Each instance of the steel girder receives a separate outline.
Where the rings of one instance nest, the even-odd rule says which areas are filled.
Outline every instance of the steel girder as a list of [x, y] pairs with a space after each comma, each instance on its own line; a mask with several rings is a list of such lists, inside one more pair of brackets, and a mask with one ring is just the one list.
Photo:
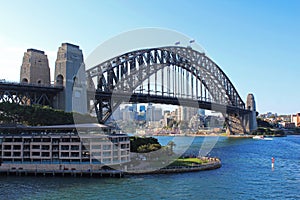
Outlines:
[[25, 84], [13, 83], [4, 82], [0, 83], [0, 102], [8, 102], [15, 103], [23, 105], [35, 105], [33, 104], [46, 105], [53, 106], [53, 99], [57, 94], [63, 90], [63, 88], [61, 87], [44, 86]]
[[[208, 57], [203, 53], [196, 51], [191, 48], [179, 47], [165, 47], [161, 49], [166, 49], [179, 55], [186, 59], [190, 64], [190, 70], [193, 71], [195, 70], [201, 73], [197, 75], [204, 76], [204, 81], [210, 82], [209, 87], [213, 87], [209, 91], [213, 93], [212, 96], [222, 102], [235, 106], [239, 108], [245, 109], [245, 105], [242, 99], [239, 95], [233, 84], [232, 84], [230, 80], [217, 64], [215, 63]], [[214, 93], [216, 91], [220, 92], [218, 94]], [[224, 96], [227, 100], [223, 100]]]

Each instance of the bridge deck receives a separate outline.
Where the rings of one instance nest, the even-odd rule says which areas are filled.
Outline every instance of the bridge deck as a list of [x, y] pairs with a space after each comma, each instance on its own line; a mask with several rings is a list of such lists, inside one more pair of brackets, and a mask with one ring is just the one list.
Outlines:
[[0, 82], [0, 91], [4, 91], [8, 90], [13, 91], [11, 90], [19, 91], [23, 91], [32, 92], [36, 91], [45, 92], [51, 92], [55, 93], [59, 92], [63, 90], [63, 86], [46, 85], [30, 84], [22, 83], [4, 82]]
[[204, 101], [195, 99], [175, 97], [164, 96], [148, 94], [136, 93], [131, 94], [129, 93], [112, 93], [114, 94], [107, 92], [96, 92], [96, 99], [103, 98], [101, 99], [105, 98], [109, 99], [112, 98], [112, 100], [124, 102], [137, 103], [150, 103], [148, 102], [155, 103], [177, 105], [191, 107], [202, 108], [202, 109], [218, 111], [224, 113], [233, 113], [242, 115], [247, 114], [248, 114], [252, 111], [229, 105], [225, 105], [217, 103]]

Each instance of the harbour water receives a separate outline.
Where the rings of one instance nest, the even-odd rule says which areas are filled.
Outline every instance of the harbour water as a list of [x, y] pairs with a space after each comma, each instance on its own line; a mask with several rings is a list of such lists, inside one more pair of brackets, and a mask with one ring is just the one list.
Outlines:
[[[138, 175], [121, 178], [90, 178], [68, 177], [0, 177], [0, 200], [23, 199], [131, 199], [300, 199], [300, 136], [287, 136], [289, 137], [275, 138], [271, 141], [247, 139], [228, 138], [224, 137], [214, 138], [195, 137], [188, 154], [197, 154], [204, 140], [215, 140], [217, 143], [209, 154], [218, 157], [222, 160], [222, 168], [215, 170], [176, 174], [146, 175]], [[172, 137], [163, 137], [157, 137], [164, 146]], [[275, 157], [275, 166], [272, 170], [271, 163], [271, 157]]]

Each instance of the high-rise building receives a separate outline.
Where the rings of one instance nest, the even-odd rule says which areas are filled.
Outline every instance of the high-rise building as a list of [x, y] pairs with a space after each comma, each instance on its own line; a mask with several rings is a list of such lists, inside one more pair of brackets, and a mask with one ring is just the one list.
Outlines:
[[155, 106], [152, 114], [152, 117], [153, 121], [158, 121], [162, 119], [163, 118], [162, 115], [162, 108], [157, 108]]
[[153, 108], [152, 103], [149, 103], [147, 107], [146, 114], [146, 121], [153, 121], [153, 117], [152, 119], [153, 113]]
[[192, 117], [198, 113], [198, 108], [188, 107], [179, 106], [179, 107], [177, 111], [177, 120], [182, 121], [184, 121], [189, 122]]
[[118, 106], [118, 108], [114, 111], [112, 115], [115, 121], [116, 120], [122, 120], [123, 119], [123, 115], [121, 111], [120, 106]]
[[163, 117], [162, 112], [162, 108], [160, 108], [153, 106], [150, 102], [147, 107], [146, 116], [146, 120], [149, 121], [158, 121], [162, 119]]
[[137, 108], [137, 104], [135, 103], [136, 104], [132, 104], [132, 111], [134, 116], [134, 120], [138, 120], [138, 115]]
[[199, 109], [198, 112], [199, 115], [201, 116], [205, 116], [205, 109]]
[[50, 70], [47, 55], [45, 55], [44, 51], [42, 51], [34, 49], [27, 49], [27, 52], [24, 53], [23, 60], [21, 68], [20, 77], [20, 82], [23, 83], [39, 84], [44, 85], [49, 85], [50, 83]]
[[134, 117], [134, 112], [132, 110], [132, 106], [125, 106], [124, 109], [121, 110], [123, 120], [129, 121], [133, 121], [135, 116]]

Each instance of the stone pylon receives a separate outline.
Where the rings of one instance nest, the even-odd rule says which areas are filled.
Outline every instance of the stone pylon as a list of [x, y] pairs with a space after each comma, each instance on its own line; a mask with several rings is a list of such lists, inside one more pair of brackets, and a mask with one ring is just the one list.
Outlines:
[[245, 117], [246, 131], [250, 133], [257, 129], [257, 123], [256, 116], [257, 114], [256, 109], [256, 105], [255, 101], [254, 96], [253, 94], [248, 94], [247, 97], [246, 105], [246, 109], [250, 110], [252, 112], [247, 116]]
[[87, 113], [87, 101], [86, 80], [85, 69], [82, 52], [79, 46], [68, 43], [62, 43], [58, 50], [57, 57], [55, 65], [55, 86], [64, 86], [64, 91], [57, 97], [55, 106], [59, 109], [65, 110], [67, 112], [72, 112]]
[[50, 85], [50, 70], [47, 55], [45, 55], [44, 51], [42, 51], [34, 49], [27, 49], [27, 52], [24, 53], [23, 60], [21, 68], [20, 77], [20, 82], [23, 83], [35, 84], [44, 85]]

